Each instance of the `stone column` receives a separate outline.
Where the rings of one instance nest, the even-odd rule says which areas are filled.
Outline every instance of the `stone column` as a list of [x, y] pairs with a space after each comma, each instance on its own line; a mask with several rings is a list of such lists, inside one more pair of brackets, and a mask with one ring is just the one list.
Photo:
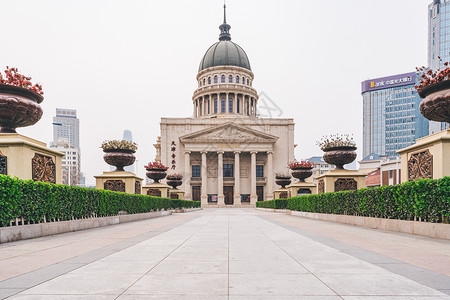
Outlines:
[[226, 93], [225, 96], [225, 112], [228, 113], [229, 113], [229, 107], [228, 103], [229, 93]]
[[268, 151], [267, 154], [267, 175], [266, 196], [266, 200], [270, 200], [273, 199], [273, 191], [274, 181], [273, 162], [273, 151]]
[[237, 204], [241, 204], [241, 200], [240, 183], [240, 151], [236, 151], [234, 152], [235, 156], [234, 173], [235, 182], [234, 191], [234, 203]]
[[185, 151], [185, 174], [184, 178], [185, 178], [184, 182], [185, 186], [185, 199], [188, 200], [192, 200], [191, 189], [191, 180], [192, 174], [191, 174], [190, 155], [191, 151]]
[[224, 199], [223, 188], [223, 156], [224, 152], [223, 151], [219, 151], [218, 154], [218, 178], [218, 205], [225, 205]]
[[202, 207], [208, 204], [207, 197], [207, 153], [206, 151], [202, 151], [201, 154], [202, 158], [201, 173], [201, 178], [202, 182], [201, 189], [201, 199]]
[[255, 151], [251, 151], [251, 172], [250, 170], [251, 178], [251, 190], [250, 201], [252, 205], [256, 205], [257, 198], [256, 189], [256, 156], [257, 152]]

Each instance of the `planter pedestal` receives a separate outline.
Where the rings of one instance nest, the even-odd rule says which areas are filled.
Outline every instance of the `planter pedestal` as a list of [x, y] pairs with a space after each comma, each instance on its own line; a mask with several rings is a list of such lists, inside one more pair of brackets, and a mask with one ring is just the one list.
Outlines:
[[396, 152], [401, 155], [401, 182], [417, 180], [419, 178], [427, 178], [438, 179], [446, 176], [450, 176], [450, 129], [445, 130], [425, 137], [417, 140], [415, 144]]
[[168, 185], [161, 183], [153, 183], [151, 184], [145, 185], [143, 188], [143, 193], [144, 195], [148, 195], [160, 197], [167, 198], [170, 196], [169, 192], [170, 188]]
[[142, 186], [143, 178], [137, 177], [135, 173], [123, 171], [116, 171], [112, 172], [103, 172], [103, 175], [94, 176], [96, 179], [96, 189], [110, 190], [119, 192], [123, 192], [131, 194], [142, 194]]
[[185, 192], [181, 190], [172, 188], [172, 189], [169, 190], [169, 198], [174, 199], [184, 200], [184, 196]]
[[308, 182], [295, 182], [288, 187], [291, 197], [294, 197], [308, 194], [317, 194], [317, 185], [316, 183]]
[[365, 178], [367, 174], [358, 171], [352, 170], [332, 170], [321, 175], [317, 177], [317, 194], [325, 193], [360, 189], [365, 187]]
[[287, 188], [280, 188], [274, 191], [274, 198], [272, 199], [286, 199], [290, 197], [290, 190]]
[[0, 133], [0, 174], [15, 176], [24, 180], [31, 180], [49, 182], [58, 184], [62, 184], [62, 158], [64, 154], [47, 147], [45, 143], [39, 141], [16, 133]]

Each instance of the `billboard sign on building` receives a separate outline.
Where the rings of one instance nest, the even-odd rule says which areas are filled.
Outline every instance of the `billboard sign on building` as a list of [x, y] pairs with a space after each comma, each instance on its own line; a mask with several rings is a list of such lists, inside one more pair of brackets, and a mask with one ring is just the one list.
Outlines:
[[408, 73], [402, 74], [386, 77], [368, 80], [362, 82], [362, 93], [378, 90], [397, 87], [400, 86], [415, 84], [416, 80], [416, 75], [413, 71], [412, 73]]

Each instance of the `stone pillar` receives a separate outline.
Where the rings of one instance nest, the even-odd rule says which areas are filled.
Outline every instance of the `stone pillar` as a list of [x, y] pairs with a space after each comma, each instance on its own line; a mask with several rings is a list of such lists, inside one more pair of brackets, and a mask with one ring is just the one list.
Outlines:
[[234, 191], [234, 203], [236, 204], [240, 204], [241, 202], [240, 182], [240, 151], [236, 151], [234, 152], [235, 156], [234, 173], [235, 182]]
[[226, 93], [225, 96], [225, 112], [227, 113], [231, 112], [229, 110], [228, 100], [229, 96], [229, 93]]
[[256, 189], [256, 156], [257, 152], [255, 151], [251, 151], [251, 172], [250, 170], [251, 178], [251, 189], [250, 202], [252, 205], [256, 205], [257, 198]]
[[185, 199], [188, 200], [192, 200], [191, 189], [191, 180], [192, 174], [191, 174], [190, 155], [191, 151], [185, 151], [185, 178], [184, 182], [185, 186]]
[[273, 151], [268, 151], [267, 154], [267, 177], [266, 200], [270, 200], [273, 199], [273, 192], [274, 180], [273, 161]]
[[202, 206], [206, 205], [208, 204], [207, 197], [207, 153], [206, 151], [202, 151], [201, 154], [202, 158], [201, 173], [201, 178], [202, 182], [201, 189], [201, 200]]
[[225, 205], [224, 199], [223, 188], [223, 156], [224, 152], [223, 151], [219, 151], [218, 154], [218, 177], [217, 175], [218, 181], [218, 204], [221, 205]]

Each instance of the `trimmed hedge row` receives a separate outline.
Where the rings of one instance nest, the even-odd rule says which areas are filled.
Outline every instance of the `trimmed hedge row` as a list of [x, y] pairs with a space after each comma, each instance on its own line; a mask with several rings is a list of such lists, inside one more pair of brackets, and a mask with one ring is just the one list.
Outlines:
[[298, 211], [331, 214], [353, 215], [362, 216], [406, 220], [414, 220], [419, 217], [422, 221], [435, 222], [440, 222], [447, 220], [450, 215], [450, 177], [435, 180], [429, 179], [423, 179], [392, 186], [385, 186], [374, 188], [366, 188], [355, 191], [338, 192], [303, 196], [280, 200], [280, 199], [263, 202], [257, 202], [257, 207], [272, 208], [285, 208]]
[[121, 211], [125, 211], [132, 214], [171, 209], [200, 207], [201, 203], [197, 201], [174, 200], [144, 195], [137, 195], [101, 190], [38, 182], [30, 180], [26, 181], [8, 176], [0, 175], [0, 226], [8, 226], [13, 219], [22, 218], [32, 223], [37, 223], [46, 220], [66, 220], [105, 216], [116, 215]]

